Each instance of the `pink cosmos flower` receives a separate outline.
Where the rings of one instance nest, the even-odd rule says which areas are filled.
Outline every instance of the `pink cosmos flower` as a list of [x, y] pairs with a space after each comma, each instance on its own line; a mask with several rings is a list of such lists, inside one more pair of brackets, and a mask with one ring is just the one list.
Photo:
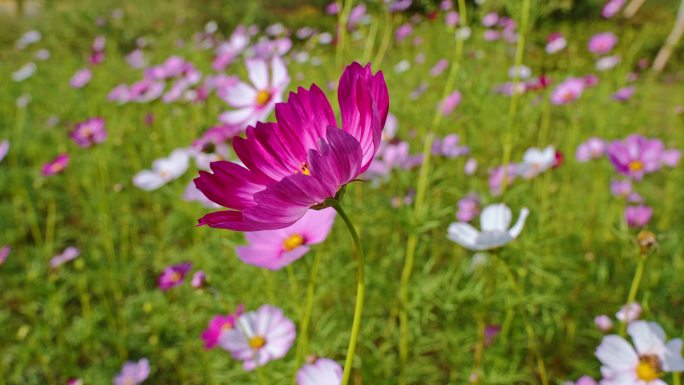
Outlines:
[[588, 48], [590, 52], [601, 55], [608, 54], [614, 47], [617, 44], [618, 40], [617, 36], [611, 32], [604, 32], [593, 35], [588, 44]]
[[225, 123], [234, 125], [249, 126], [268, 117], [276, 104], [281, 101], [281, 95], [289, 83], [289, 79], [285, 65], [280, 57], [275, 56], [270, 63], [271, 75], [269, 79], [269, 63], [261, 59], [247, 59], [246, 65], [252, 85], [240, 81], [234, 86], [225, 91], [224, 100], [231, 106], [238, 109], [225, 112], [220, 116], [220, 120]]
[[147, 379], [150, 373], [149, 362], [145, 357], [137, 362], [126, 362], [121, 371], [114, 379], [114, 385], [139, 385]]
[[203, 193], [196, 188], [195, 184], [191, 181], [187, 186], [183, 194], [183, 200], [190, 202], [198, 202], [203, 206], [207, 208], [216, 209], [222, 207], [208, 199]]
[[631, 180], [629, 179], [619, 180], [621, 179], [616, 179], [611, 181], [610, 188], [611, 194], [617, 197], [621, 197], [626, 198], [633, 193]]
[[482, 25], [485, 27], [492, 27], [496, 25], [499, 21], [499, 16], [496, 12], [492, 12], [483, 16], [482, 21]]
[[126, 61], [132, 69], [140, 69], [145, 67], [147, 63], [144, 53], [141, 49], [137, 48], [126, 55]]
[[95, 144], [102, 143], [107, 137], [107, 132], [105, 129], [105, 122], [103, 118], [98, 117], [86, 120], [77, 124], [70, 134], [71, 139], [79, 146], [83, 148], [87, 148]]
[[430, 75], [434, 77], [441, 75], [448, 67], [449, 63], [447, 59], [440, 59], [431, 69], [430, 71]]
[[238, 247], [235, 252], [243, 262], [256, 266], [272, 270], [278, 270], [288, 265], [302, 257], [310, 250], [309, 245], [322, 243], [327, 237], [333, 225], [335, 217], [335, 210], [331, 208], [320, 210], [310, 210], [300, 219], [292, 225], [282, 229], [251, 232], [245, 235], [249, 245]]
[[576, 159], [580, 162], [586, 162], [593, 159], [597, 159], [602, 158], [605, 152], [606, 144], [604, 140], [597, 137], [591, 137], [584, 142], [579, 145], [576, 151]]
[[641, 317], [642, 313], [642, 308], [640, 304], [636, 302], [632, 302], [624, 305], [620, 309], [616, 314], [616, 318], [622, 322], [630, 323], [636, 321]]
[[612, 95], [615, 100], [623, 102], [629, 100], [633, 95], [635, 91], [635, 87], [631, 86], [629, 87], [625, 87], [618, 90]]
[[393, 0], [388, 7], [390, 12], [399, 12], [403, 11], [407, 9], [411, 6], [412, 2], [412, 0]]
[[547, 36], [547, 43], [545, 47], [545, 51], [550, 54], [553, 54], [559, 52], [564, 49], [567, 45], [567, 40], [561, 33], [555, 32]]
[[353, 7], [349, 14], [348, 18], [348, 22], [347, 26], [350, 31], [354, 29], [359, 23], [363, 20], [366, 15], [366, 4], [362, 3], [354, 7]]
[[[127, 101], [133, 101], [141, 103], [144, 103], [152, 101], [160, 97], [164, 91], [165, 85], [164, 81], [159, 81], [149, 78], [145, 78], [131, 85], [127, 90]], [[119, 91], [123, 96], [123, 90], [118, 90]], [[110, 98], [112, 95], [110, 92]]]
[[601, 13], [602, 17], [607, 19], [611, 18], [617, 14], [621, 9], [624, 6], [625, 0], [608, 0], [605, 4], [603, 8]]
[[582, 79], [574, 78], [569, 78], [563, 82], [558, 85], [553, 91], [551, 95], [551, 103], [558, 105], [567, 104], [578, 99], [584, 91], [585, 85], [584, 81]]
[[247, 372], [262, 366], [271, 361], [284, 357], [292, 346], [296, 335], [295, 326], [291, 320], [285, 317], [282, 310], [272, 305], [262, 305], [259, 309], [244, 314], [238, 317], [235, 328], [221, 333], [219, 339], [219, 346], [225, 350], [229, 351], [234, 359], [243, 361], [243, 367]]
[[0, 163], [5, 158], [8, 152], [10, 147], [10, 143], [9, 140], [2, 140], [4, 141], [0, 141]]
[[74, 74], [70, 80], [70, 86], [73, 88], [81, 88], [85, 86], [90, 82], [92, 75], [91, 69], [85, 68], [81, 69]]
[[466, 146], [459, 146], [460, 137], [456, 134], [450, 134], [442, 138], [436, 138], [433, 142], [431, 150], [433, 155], [437, 156], [441, 156], [449, 158], [456, 158], [465, 155], [469, 153], [469, 148]]
[[308, 363], [298, 370], [297, 375], [297, 385], [337, 385], [341, 384], [343, 373], [343, 369], [336, 361], [325, 358], [318, 358], [312, 363]]
[[489, 185], [490, 191], [492, 195], [497, 196], [501, 194], [504, 183], [505, 182], [507, 186], [512, 184], [515, 179], [520, 175], [517, 174], [518, 168], [518, 164], [510, 163], [506, 169], [502, 166], [495, 168], [490, 171], [489, 181]]
[[658, 139], [651, 139], [638, 135], [630, 135], [623, 141], [618, 140], [609, 144], [607, 148], [607, 154], [618, 173], [631, 177], [637, 180], [642, 180], [644, 175], [659, 170], [661, 166], [661, 159], [664, 148], [662, 141]]
[[582, 79], [583, 82], [585, 87], [592, 87], [597, 85], [598, 83], [598, 78], [596, 75], [590, 74], [585, 76]]
[[575, 382], [567, 382], [563, 385], [597, 385], [597, 383], [592, 377], [586, 376], [582, 376]]
[[456, 107], [460, 104], [462, 97], [461, 93], [458, 91], [454, 91], [449, 95], [440, 103], [439, 108], [440, 112], [444, 115], [450, 115]]
[[51, 176], [60, 173], [68, 166], [69, 162], [69, 155], [65, 153], [59, 155], [53, 160], [44, 165], [42, 169], [42, 176]]
[[445, 18], [445, 22], [448, 27], [452, 28], [456, 27], [459, 23], [460, 19], [460, 15], [455, 11], [451, 11], [446, 14]]
[[469, 222], [478, 216], [480, 212], [480, 201], [479, 197], [475, 194], [470, 194], [459, 200], [457, 205], [458, 209], [456, 214], [456, 218], [461, 222]]
[[625, 218], [627, 223], [629, 227], [635, 228], [639, 228], [645, 226], [650, 221], [653, 211], [651, 207], [643, 205], [637, 206], [629, 206], [625, 208]]
[[398, 27], [395, 33], [395, 38], [397, 42], [401, 42], [413, 32], [413, 28], [410, 22], [407, 22]]
[[[669, 149], [664, 151], [661, 157], [662, 164], [669, 167], [673, 168], [677, 166], [681, 158], [682, 154], [680, 150], [674, 149]], [[2, 160], [1, 149], [2, 145], [0, 142], [0, 160]]]
[[333, 1], [326, 6], [326, 13], [329, 15], [336, 15], [338, 12], [339, 14], [339, 4], [335, 1]]
[[200, 225], [242, 231], [275, 230], [290, 226], [305, 214], [310, 207], [325, 204], [327, 199], [334, 199], [340, 189], [367, 170], [380, 144], [382, 129], [385, 123], [389, 106], [389, 96], [382, 73], [372, 74], [370, 66], [363, 67], [355, 62], [345, 69], [337, 89], [343, 128], [339, 129], [329, 102], [318, 86], [314, 85], [308, 90], [299, 87], [298, 93], [291, 93], [287, 102], [276, 105], [276, 123], [257, 123], [255, 127], [248, 127], [246, 139], [235, 137], [232, 142], [235, 152], [245, 166], [225, 161], [211, 163], [213, 174], [202, 171], [195, 181], [198, 188], [211, 200], [230, 210], [207, 214], [198, 221]]
[[55, 269], [59, 266], [76, 258], [80, 255], [80, 250], [75, 247], [67, 247], [62, 253], [55, 256], [50, 260], [49, 264], [51, 269]]
[[174, 265], [169, 266], [158, 276], [158, 286], [163, 292], [175, 286], [182, 284], [185, 277], [192, 267], [192, 263], [181, 263]]
[[8, 245], [6, 245], [1, 248], [0, 249], [0, 265], [4, 264], [11, 250], [10, 246]]
[[244, 305], [239, 305], [235, 311], [227, 316], [221, 315], [216, 315], [210, 320], [207, 328], [202, 332], [201, 337], [204, 342], [204, 348], [207, 350], [214, 348], [218, 344], [221, 334], [227, 331], [235, 328], [237, 319], [244, 311]]
[[610, 317], [604, 314], [598, 316], [594, 318], [594, 322], [597, 328], [601, 331], [605, 332], [610, 331], [613, 327], [613, 322]]
[[469, 176], [474, 174], [477, 170], [478, 168], [478, 164], [477, 160], [473, 158], [469, 158], [466, 162], [464, 166], [464, 173]]
[[200, 270], [194, 273], [191, 282], [191, 286], [196, 289], [204, 287], [206, 284], [206, 274], [205, 272]]
[[501, 32], [491, 29], [486, 29], [483, 33], [483, 37], [485, 41], [496, 41], [500, 39], [501, 37]]

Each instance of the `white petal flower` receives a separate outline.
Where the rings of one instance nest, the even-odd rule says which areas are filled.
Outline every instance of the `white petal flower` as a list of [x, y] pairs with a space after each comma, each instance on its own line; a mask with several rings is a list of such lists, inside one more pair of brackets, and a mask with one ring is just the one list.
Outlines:
[[450, 225], [447, 232], [447, 237], [451, 240], [470, 250], [486, 250], [500, 247], [510, 242], [519, 236], [523, 228], [529, 212], [528, 208], [523, 208], [515, 225], [509, 228], [510, 223], [512, 218], [511, 211], [505, 204], [495, 204], [487, 206], [483, 209], [480, 217], [480, 222], [482, 231], [479, 231], [469, 224], [464, 222], [455, 222]]
[[157, 159], [153, 163], [152, 170], [144, 170], [135, 175], [133, 179], [134, 185], [144, 190], [149, 191], [157, 189], [169, 182], [183, 175], [189, 166], [189, 152], [185, 149], [175, 149], [169, 157]]
[[523, 156], [523, 162], [519, 164], [518, 174], [523, 176], [524, 178], [529, 179], [534, 177], [547, 170], [553, 166], [556, 162], [555, 153], [555, 149], [553, 146], [549, 146], [543, 149], [533, 148], [528, 149]]

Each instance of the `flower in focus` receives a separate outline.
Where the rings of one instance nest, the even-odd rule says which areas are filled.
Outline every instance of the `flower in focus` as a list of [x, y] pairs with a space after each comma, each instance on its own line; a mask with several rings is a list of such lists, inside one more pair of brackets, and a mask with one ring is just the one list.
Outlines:
[[596, 34], [591, 38], [588, 44], [588, 48], [590, 52], [601, 55], [608, 54], [614, 47], [617, 43], [618, 39], [616, 35], [611, 32], [605, 32]]
[[158, 286], [163, 292], [175, 286], [182, 284], [185, 277], [192, 267], [192, 263], [181, 263], [174, 265], [169, 266], [158, 276]]
[[558, 105], [567, 104], [578, 99], [582, 94], [584, 90], [585, 86], [585, 82], [581, 79], [575, 78], [569, 78], [563, 82], [558, 85], [553, 91], [551, 95], [551, 103]]
[[0, 249], [0, 265], [4, 264], [11, 250], [10, 246], [8, 245], [6, 245], [1, 248]]
[[336, 361], [325, 358], [318, 358], [312, 363], [307, 363], [300, 368], [297, 373], [297, 385], [337, 385], [341, 384], [343, 373], [343, 369]]
[[636, 228], [642, 227], [646, 225], [650, 220], [652, 216], [653, 211], [651, 207], [643, 205], [637, 206], [629, 206], [625, 208], [625, 219], [629, 227]]
[[459, 200], [457, 205], [458, 209], [456, 214], [456, 218], [461, 222], [469, 222], [475, 218], [480, 212], [480, 200], [476, 194], [470, 194]]
[[47, 176], [51, 176], [60, 173], [68, 166], [69, 162], [69, 155], [65, 153], [59, 155], [53, 160], [44, 165], [42, 169], [42, 175]]
[[633, 345], [624, 338], [617, 335], [606, 335], [596, 350], [596, 356], [602, 364], [601, 371], [604, 377], [602, 384], [607, 385], [662, 385], [666, 383], [660, 379], [665, 372], [679, 372], [684, 371], [684, 358], [682, 358], [682, 340], [678, 338], [666, 342], [666, 337], [662, 328], [656, 322], [636, 321], [628, 326], [628, 333], [632, 339]]
[[470, 250], [486, 250], [500, 247], [512, 241], [518, 237], [522, 230], [529, 212], [528, 208], [523, 208], [517, 221], [513, 226], [509, 228], [510, 223], [512, 218], [511, 211], [504, 203], [488, 205], [484, 208], [480, 216], [480, 225], [482, 230], [480, 232], [467, 222], [456, 222], [449, 225], [447, 232], [447, 238]]
[[517, 174], [526, 179], [530, 179], [553, 167], [556, 162], [556, 152], [554, 146], [549, 146], [543, 149], [539, 149], [534, 147], [530, 148], [524, 153], [522, 162], [518, 166]]
[[208, 198], [229, 210], [207, 214], [198, 221], [200, 225], [242, 231], [272, 230], [288, 227], [297, 221], [313, 206], [324, 204], [326, 200], [335, 198], [339, 190], [367, 170], [381, 142], [381, 135], [389, 109], [389, 97], [382, 73], [372, 74], [370, 65], [363, 67], [356, 62], [346, 68], [340, 80], [338, 92], [343, 129], [338, 129], [331, 106], [320, 88], [314, 84], [309, 90], [300, 87], [297, 93], [291, 93], [286, 103], [276, 105], [276, 123], [257, 123], [255, 127], [248, 127], [246, 140], [237, 136], [232, 142], [235, 152], [244, 165], [225, 161], [211, 163], [213, 174], [201, 170], [195, 184]]
[[661, 158], [664, 148], [663, 143], [657, 139], [651, 139], [638, 135], [630, 135], [623, 141], [618, 140], [609, 144], [607, 148], [607, 154], [618, 173], [631, 177], [637, 180], [641, 180], [645, 174], [651, 173], [660, 169], [661, 165]]
[[62, 253], [54, 256], [50, 260], [49, 264], [52, 269], [56, 269], [59, 266], [76, 258], [80, 255], [80, 250], [75, 247], [67, 247]]
[[92, 118], [79, 123], [75, 127], [75, 129], [71, 131], [70, 136], [79, 147], [87, 148], [95, 144], [102, 143], [107, 137], [107, 132], [105, 129], [105, 123], [104, 118]]
[[593, 159], [597, 159], [602, 158], [605, 152], [606, 146], [605, 141], [597, 137], [591, 137], [584, 142], [579, 145], [576, 151], [576, 159], [580, 162], [586, 162]]
[[595, 317], [594, 320], [595, 325], [600, 331], [605, 332], [609, 331], [614, 327], [613, 322], [610, 317], [604, 314], [605, 315], [600, 315]]
[[567, 39], [560, 33], [556, 32], [551, 34], [547, 38], [547, 43], [545, 49], [547, 53], [552, 54], [559, 52], [564, 49], [567, 45]]
[[235, 252], [243, 262], [256, 266], [274, 270], [281, 269], [305, 255], [309, 250], [309, 245], [318, 244], [324, 241], [332, 228], [336, 214], [334, 209], [328, 208], [321, 210], [310, 210], [300, 219], [291, 226], [282, 229], [250, 232], [245, 235], [249, 245], [238, 247]]
[[274, 56], [270, 64], [271, 75], [269, 77], [269, 63], [262, 59], [250, 59], [245, 62], [252, 85], [240, 81], [234, 86], [226, 90], [224, 97], [225, 103], [237, 109], [222, 113], [220, 119], [223, 123], [245, 126], [250, 126], [268, 117], [276, 104], [281, 101], [282, 93], [290, 82], [285, 65], [280, 57]]
[[135, 363], [130, 361], [125, 363], [121, 371], [114, 379], [114, 385], [139, 385], [147, 379], [150, 373], [149, 361], [144, 358]]
[[622, 322], [629, 323], [639, 319], [642, 313], [642, 308], [640, 304], [636, 302], [632, 302], [624, 305], [616, 314], [616, 318]]
[[244, 305], [239, 305], [234, 312], [225, 316], [223, 315], [216, 315], [209, 321], [208, 326], [202, 333], [201, 337], [204, 342], [204, 348], [207, 350], [214, 348], [218, 344], [221, 334], [227, 331], [234, 329], [236, 325], [237, 318], [244, 312]]
[[144, 190], [149, 191], [157, 189], [169, 182], [181, 176], [187, 170], [189, 163], [189, 155], [187, 149], [175, 149], [169, 157], [158, 159], [153, 162], [152, 170], [145, 170], [141, 171], [134, 176], [133, 181], [134, 185]]
[[285, 317], [282, 310], [272, 305], [263, 305], [256, 310], [243, 314], [237, 318], [236, 327], [230, 330], [221, 333], [218, 344], [222, 348], [230, 352], [234, 359], [243, 361], [243, 368], [248, 372], [264, 365], [270, 361], [284, 357], [292, 346], [296, 335], [295, 326], [291, 320]]
[[4, 141], [0, 141], [0, 163], [5, 158], [8, 152], [10, 147], [10, 143], [9, 140], [2, 140]]
[[70, 80], [70, 86], [77, 89], [81, 88], [85, 86], [90, 82], [92, 75], [91, 69], [85, 68], [81, 69], [74, 74]]

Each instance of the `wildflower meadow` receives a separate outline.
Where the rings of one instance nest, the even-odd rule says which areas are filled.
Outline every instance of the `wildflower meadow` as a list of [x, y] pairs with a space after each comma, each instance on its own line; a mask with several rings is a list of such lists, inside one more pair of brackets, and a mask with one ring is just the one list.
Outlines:
[[0, 0], [0, 384], [405, 385], [490, 384], [592, 385], [681, 385], [684, 366], [684, 161], [684, 1], [668, 0], [121, 0]]

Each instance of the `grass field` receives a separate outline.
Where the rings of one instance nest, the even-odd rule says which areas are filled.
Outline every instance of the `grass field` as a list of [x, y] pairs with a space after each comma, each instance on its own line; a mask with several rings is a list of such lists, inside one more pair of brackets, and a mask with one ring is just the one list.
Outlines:
[[[389, 110], [396, 118], [397, 134], [423, 162], [412, 167], [397, 167], [382, 178], [348, 184], [342, 205], [359, 231], [366, 258], [366, 298], [351, 384], [561, 384], [584, 375], [601, 378], [595, 351], [605, 334], [594, 325], [594, 318], [604, 313], [615, 320], [614, 334], [622, 330], [614, 315], [626, 303], [632, 287], [643, 310], [642, 319], [658, 322], [670, 338], [684, 338], [684, 189], [684, 167], [663, 167], [632, 184], [654, 214], [644, 228], [654, 233], [658, 244], [648, 252], [638, 289], [632, 284], [640, 259], [636, 228], [627, 225], [624, 209], [633, 204], [611, 194], [610, 182], [620, 178], [608, 157], [585, 162], [576, 160], [577, 146], [593, 136], [611, 142], [635, 134], [661, 139], [666, 148], [684, 149], [684, 54], [677, 50], [661, 75], [639, 65], [652, 60], [675, 22], [676, 1], [647, 1], [634, 17], [603, 18], [599, 2], [543, 2], [526, 0], [459, 5], [460, 26], [448, 27], [439, 4], [414, 4], [408, 10], [389, 14], [383, 3], [368, 3], [367, 18], [329, 44], [320, 44], [320, 33], [335, 34], [338, 17], [324, 13], [326, 4], [238, 4], [213, 2], [177, 2], [50, 1], [31, 17], [2, 16], [0, 35], [0, 141], [9, 140], [9, 151], [0, 164], [0, 245], [12, 248], [0, 270], [0, 384], [64, 384], [70, 378], [81, 378], [85, 384], [109, 384], [126, 361], [150, 360], [149, 384], [290, 384], [306, 356], [313, 354], [344, 364], [354, 310], [357, 278], [354, 245], [340, 217], [325, 241], [285, 269], [271, 272], [239, 261], [234, 249], [246, 243], [242, 233], [196, 225], [198, 218], [213, 210], [182, 198], [189, 182], [199, 174], [194, 159], [178, 178], [149, 192], [135, 186], [134, 176], [177, 148], [188, 148], [230, 108], [213, 90], [201, 101], [114, 103], [107, 98], [114, 87], [143, 79], [143, 70], [176, 55], [193, 64], [204, 79], [221, 72], [247, 81], [246, 51], [220, 72], [212, 68], [217, 43], [228, 39], [239, 24], [262, 26], [249, 44], [258, 41], [266, 26], [279, 21], [291, 31], [292, 48], [282, 54], [290, 79], [287, 90], [318, 84], [339, 112], [335, 88], [345, 66], [356, 60], [383, 72], [390, 95]], [[240, 304], [253, 311], [263, 304], [278, 306], [297, 326], [297, 337], [288, 354], [255, 371], [247, 371], [223, 349], [205, 350], [200, 335], [213, 315], [230, 313]], [[456, 220], [457, 201], [476, 192], [483, 205], [502, 202], [512, 208], [514, 223], [524, 206], [531, 212], [518, 239], [501, 248], [477, 254], [447, 239], [447, 227]], [[499, 195], [490, 192], [490, 170], [507, 163], [521, 163], [526, 149], [551, 145], [563, 155], [563, 163], [529, 179], [518, 178]], [[103, 117], [108, 137], [101, 143], [82, 149], [69, 136], [77, 122]], [[518, 86], [527, 80], [511, 80], [508, 69], [523, 64], [531, 69], [533, 80], [544, 74], [550, 85], [509, 97], [495, 90], [501, 85]], [[552, 92], [568, 78], [594, 74], [599, 81], [568, 104], [552, 104]], [[514, 19], [517, 40], [485, 40], [482, 18], [491, 11]], [[179, 286], [160, 291], [157, 278], [167, 266], [191, 261], [192, 271]], [[455, 133], [470, 153], [453, 157], [431, 154], [431, 140]], [[588, 40], [598, 32], [613, 32], [619, 39], [609, 55], [592, 54], [587, 49]], [[42, 166], [62, 153], [69, 153], [69, 165], [54, 176], [41, 175]], [[545, 53], [546, 37], [554, 31], [564, 34], [568, 46], [556, 54]], [[51, 269], [50, 260], [70, 246], [80, 249], [79, 257]], [[462, 98], [451, 114], [440, 114], [437, 105], [456, 90]], [[70, 78], [81, 68], [91, 68], [92, 78], [82, 89], [70, 86]], [[15, 43], [29, 30], [38, 30], [43, 38], [20, 50]], [[125, 58], [139, 45], [147, 65], [134, 70]], [[621, 57], [615, 68], [597, 71], [596, 59], [611, 55]], [[13, 80], [17, 70], [32, 61], [37, 69], [26, 80]], [[205, 271], [208, 283], [200, 289], [191, 285], [192, 272]], [[625, 101], [614, 100], [614, 92], [631, 85], [635, 93]], [[448, 67], [436, 77], [429, 72], [440, 59], [447, 59]], [[413, 30], [400, 42], [394, 32], [408, 22]], [[463, 170], [469, 158], [478, 161], [477, 171], [468, 176]], [[294, 33], [307, 25], [318, 31], [299, 39]], [[663, 372], [662, 381], [679, 385], [679, 376]], [[105, 47], [91, 47], [98, 35], [106, 39]], [[218, 21], [216, 33], [204, 26], [212, 20]], [[100, 64], [88, 58], [97, 53], [105, 56]]]

